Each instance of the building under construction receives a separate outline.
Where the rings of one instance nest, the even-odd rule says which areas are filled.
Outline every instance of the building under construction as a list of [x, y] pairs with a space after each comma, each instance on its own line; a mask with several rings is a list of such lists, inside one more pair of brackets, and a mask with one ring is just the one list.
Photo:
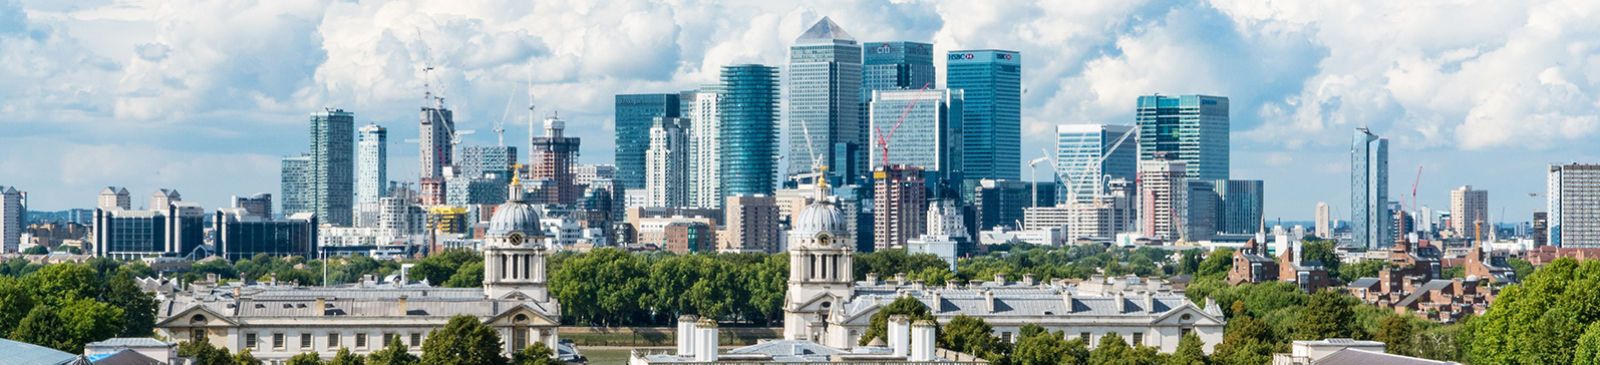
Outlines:
[[572, 170], [579, 153], [580, 139], [575, 137], [563, 137], [565, 123], [556, 117], [545, 119], [545, 135], [541, 137], [533, 137], [530, 144], [532, 157], [529, 168], [528, 181], [549, 180], [547, 185], [537, 191], [541, 192], [531, 197], [533, 204], [554, 204], [571, 205], [576, 204], [583, 193], [575, 183], [575, 177]]
[[873, 175], [875, 181], [874, 218], [874, 250], [881, 250], [904, 246], [908, 240], [918, 237], [924, 233], [926, 218], [926, 188], [922, 168], [905, 165], [881, 165], [875, 168]]

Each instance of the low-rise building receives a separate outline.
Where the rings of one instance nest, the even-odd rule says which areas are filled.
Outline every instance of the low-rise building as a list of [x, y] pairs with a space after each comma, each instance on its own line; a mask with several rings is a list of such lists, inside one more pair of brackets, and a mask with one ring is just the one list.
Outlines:
[[1245, 283], [1257, 283], [1277, 281], [1281, 272], [1278, 263], [1264, 254], [1262, 245], [1252, 238], [1233, 253], [1232, 267], [1228, 273], [1227, 280], [1230, 285], [1239, 285]]
[[266, 219], [250, 214], [243, 208], [219, 208], [213, 219], [213, 229], [218, 237], [215, 243], [218, 255], [230, 261], [262, 254], [273, 256], [313, 256], [317, 250], [318, 218], [312, 213], [295, 213], [287, 219]]
[[1335, 338], [1316, 341], [1293, 341], [1290, 353], [1274, 354], [1272, 365], [1360, 365], [1387, 364], [1402, 365], [1441, 365], [1458, 363], [1436, 361], [1385, 353], [1387, 346], [1384, 342], [1355, 340], [1344, 338]]
[[628, 365], [674, 364], [683, 363], [710, 364], [741, 364], [800, 363], [859, 364], [863, 365], [900, 364], [982, 365], [990, 362], [978, 357], [937, 347], [935, 338], [936, 324], [932, 321], [924, 320], [913, 322], [903, 315], [892, 316], [887, 322], [887, 341], [880, 337], [866, 346], [857, 346], [853, 343], [838, 347], [829, 346], [807, 340], [774, 340], [722, 352], [718, 347], [718, 324], [710, 319], [700, 319], [693, 315], [684, 315], [679, 318], [676, 350], [633, 350]]

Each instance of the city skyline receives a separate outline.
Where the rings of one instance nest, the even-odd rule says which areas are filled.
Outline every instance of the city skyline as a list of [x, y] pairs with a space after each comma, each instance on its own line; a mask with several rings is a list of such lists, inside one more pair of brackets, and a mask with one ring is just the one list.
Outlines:
[[[5, 184], [29, 193], [30, 210], [50, 211], [89, 207], [91, 197], [105, 186], [126, 186], [137, 195], [160, 188], [177, 188], [206, 208], [226, 207], [228, 196], [278, 192], [280, 158], [306, 152], [305, 113], [329, 107], [355, 112], [359, 123], [385, 125], [398, 136], [416, 136], [416, 108], [422, 105], [423, 64], [434, 58], [433, 88], [458, 115], [458, 129], [481, 131], [464, 137], [464, 145], [494, 145], [489, 126], [501, 118], [506, 93], [521, 93], [530, 57], [540, 70], [534, 86], [540, 116], [562, 111], [571, 135], [590, 141], [578, 163], [610, 163], [613, 94], [688, 90], [715, 81], [717, 67], [738, 63], [782, 65], [788, 44], [822, 16], [829, 16], [858, 39], [931, 42], [936, 56], [957, 49], [1006, 49], [1025, 53], [1022, 164], [1051, 143], [1055, 125], [1079, 123], [1132, 124], [1135, 96], [1204, 94], [1228, 97], [1232, 103], [1232, 179], [1266, 180], [1266, 219], [1310, 221], [1317, 201], [1329, 201], [1336, 219], [1349, 221], [1348, 190], [1348, 134], [1361, 125], [1391, 139], [1391, 190], [1402, 191], [1418, 165], [1424, 166], [1419, 205], [1448, 207], [1449, 190], [1465, 184], [1494, 193], [1489, 210], [1496, 221], [1523, 221], [1545, 201], [1523, 195], [1544, 191], [1544, 169], [1551, 163], [1594, 163], [1598, 153], [1581, 139], [1594, 134], [1593, 106], [1552, 109], [1518, 100], [1474, 105], [1505, 95], [1496, 84], [1572, 85], [1578, 96], [1549, 96], [1546, 88], [1516, 92], [1539, 97], [1589, 99], [1581, 61], [1513, 54], [1502, 49], [1513, 43], [1559, 48], [1563, 41], [1526, 34], [1492, 41], [1504, 32], [1471, 33], [1452, 43], [1407, 38], [1385, 41], [1360, 59], [1334, 54], [1367, 45], [1334, 37], [1362, 25], [1357, 14], [1336, 13], [1333, 19], [1259, 18], [1239, 8], [1145, 3], [1085, 16], [1101, 26], [1060, 39], [1018, 36], [1024, 29], [1049, 29], [1052, 9], [1000, 8], [999, 14], [1022, 14], [1020, 25], [1006, 26], [955, 5], [840, 8], [774, 5], [748, 9], [714, 9], [752, 20], [723, 28], [669, 20], [656, 39], [618, 39], [621, 50], [570, 50], [576, 45], [552, 36], [556, 31], [486, 11], [418, 7], [417, 11], [486, 21], [464, 29], [447, 28], [449, 20], [406, 19], [386, 35], [350, 28], [376, 16], [373, 4], [305, 8], [265, 6], [256, 10], [303, 21], [266, 24], [299, 36], [255, 46], [236, 45], [239, 34], [176, 35], [196, 28], [138, 31], [112, 36], [94, 36], [109, 18], [154, 23], [219, 16], [207, 8], [144, 21], [121, 7], [23, 2], [18, 27], [46, 34], [45, 41], [5, 34], [0, 41], [40, 43], [39, 59], [71, 60], [61, 74], [103, 75], [126, 84], [91, 89], [70, 105], [34, 96], [14, 98], [0, 123], [20, 132], [0, 138], [0, 172]], [[357, 68], [368, 40], [393, 44], [381, 54], [398, 58], [376, 76]], [[417, 176], [415, 148], [393, 138], [391, 177]], [[8, 73], [6, 77], [37, 85], [35, 95], [59, 95], [74, 82]], [[1255, 21], [1290, 24], [1290, 40], [1261, 40], [1257, 29], [1235, 25]], [[1476, 95], [1448, 95], [1444, 102], [1420, 102], [1418, 94], [1446, 93], [1473, 78], [1488, 79]], [[1202, 71], [1177, 71], [1159, 62], [1162, 55], [1196, 56]], [[1526, 28], [1526, 9], [1508, 9], [1496, 25], [1506, 29]], [[1465, 58], [1441, 56], [1476, 42], [1491, 44]], [[1402, 78], [1384, 82], [1389, 72], [1434, 75], [1447, 81]], [[506, 129], [513, 137], [525, 132], [522, 117], [511, 117]], [[251, 74], [235, 63], [254, 58], [266, 67]], [[218, 49], [237, 56], [211, 60], [195, 54]], [[474, 41], [450, 31], [489, 33], [489, 41]], [[508, 51], [493, 53], [483, 42], [506, 42]], [[557, 9], [512, 9], [515, 14], [545, 14]], [[1267, 72], [1271, 83], [1247, 76], [1246, 70]], [[1252, 61], [1265, 53], [1283, 56], [1279, 61]], [[1540, 129], [1506, 123], [1526, 118]], [[1182, 44], [1215, 35], [1223, 40]], [[584, 27], [604, 30], [606, 19]], [[885, 11], [905, 11], [897, 17], [881, 17]], [[1421, 66], [1396, 62], [1422, 58]]]

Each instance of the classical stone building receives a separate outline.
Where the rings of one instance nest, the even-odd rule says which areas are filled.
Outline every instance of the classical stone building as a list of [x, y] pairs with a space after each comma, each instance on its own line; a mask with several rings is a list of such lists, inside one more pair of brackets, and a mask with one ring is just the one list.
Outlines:
[[486, 232], [484, 285], [480, 288], [443, 288], [410, 282], [403, 276], [392, 284], [370, 280], [357, 284], [334, 287], [311, 287], [279, 282], [219, 286], [212, 282], [198, 282], [160, 302], [158, 333], [172, 341], [204, 340], [235, 351], [247, 348], [258, 358], [271, 362], [283, 361], [296, 354], [311, 352], [330, 358], [342, 347], [360, 355], [380, 350], [394, 337], [418, 354], [430, 330], [444, 327], [453, 315], [472, 315], [499, 332], [507, 355], [538, 342], [557, 349], [560, 303], [548, 293], [546, 271], [547, 244], [536, 209], [513, 196], [513, 201], [498, 206]]

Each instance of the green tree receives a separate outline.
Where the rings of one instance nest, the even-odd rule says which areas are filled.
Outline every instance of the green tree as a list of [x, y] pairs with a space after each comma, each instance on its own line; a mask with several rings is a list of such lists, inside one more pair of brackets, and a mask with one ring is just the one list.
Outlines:
[[451, 318], [444, 328], [432, 331], [422, 346], [423, 355], [420, 361], [432, 365], [506, 365], [508, 360], [499, 354], [503, 343], [497, 332], [480, 322], [476, 317], [468, 315], [456, 315]]
[[120, 271], [109, 278], [101, 295], [110, 306], [123, 309], [126, 321], [123, 330], [117, 337], [148, 337], [154, 334], [154, 330], [156, 319], [157, 303], [152, 293], [143, 291], [131, 277], [131, 273], [125, 270]]
[[444, 286], [455, 288], [469, 288], [482, 287], [484, 278], [485, 264], [481, 261], [465, 263], [450, 277], [448, 281], [444, 282]]
[[1197, 278], [1205, 278], [1220, 279], [1225, 278], [1228, 272], [1232, 267], [1232, 258], [1234, 250], [1230, 248], [1218, 248], [1209, 253], [1203, 262], [1201, 262]]
[[89, 298], [82, 298], [60, 307], [58, 314], [73, 341], [73, 353], [82, 353], [82, 345], [108, 339], [122, 333], [125, 320], [124, 310]]
[[773, 319], [782, 317], [781, 311], [785, 303], [789, 268], [788, 256], [784, 254], [767, 255], [760, 264], [749, 269], [745, 277], [746, 283], [746, 289], [752, 309], [762, 315], [770, 326]]
[[350, 352], [349, 348], [340, 348], [339, 352], [327, 363], [330, 365], [365, 365], [367, 359], [363, 356], [354, 354]]
[[543, 343], [539, 342], [526, 347], [514, 354], [511, 364], [516, 365], [563, 365], [563, 362], [554, 358], [555, 354], [552, 350]]
[[1203, 341], [1193, 334], [1185, 334], [1180, 340], [1177, 348], [1167, 363], [1175, 365], [1206, 365], [1209, 359], [1204, 351], [1203, 345]]
[[1573, 365], [1600, 365], [1600, 322], [1595, 322], [1590, 324], [1582, 336], [1578, 341], [1573, 358]]
[[27, 255], [44, 255], [49, 253], [48, 248], [42, 245], [37, 245], [24, 250], [23, 250], [22, 254]]
[[26, 278], [28, 286], [34, 289], [43, 303], [55, 306], [60, 306], [80, 298], [95, 297], [100, 291], [100, 280], [92, 269], [86, 266], [71, 264], [52, 264], [44, 267]]
[[1336, 246], [1336, 241], [1328, 240], [1320, 240], [1316, 241], [1306, 241], [1302, 245], [1304, 251], [1302, 257], [1302, 261], [1319, 261], [1329, 273], [1338, 273], [1342, 263], [1335, 250]]
[[1089, 363], [1093, 364], [1120, 364], [1132, 357], [1132, 350], [1119, 334], [1111, 333], [1102, 337], [1097, 347], [1090, 351]]
[[10, 334], [14, 330], [37, 303], [33, 290], [25, 284], [22, 280], [10, 277], [0, 276], [0, 338], [10, 338]]
[[367, 359], [367, 365], [414, 365], [420, 363], [420, 359], [416, 356], [409, 353], [406, 346], [402, 341], [399, 336], [395, 336], [385, 348], [379, 351], [371, 353]]
[[1181, 256], [1178, 271], [1180, 274], [1195, 275], [1199, 272], [1201, 265], [1205, 259], [1205, 254], [1203, 250], [1199, 249], [1189, 249], [1181, 252]]
[[252, 351], [246, 347], [233, 357], [233, 365], [262, 365], [262, 361], [253, 356]]
[[1272, 330], [1262, 320], [1249, 316], [1246, 312], [1243, 301], [1235, 301], [1233, 305], [1233, 315], [1226, 326], [1222, 343], [1215, 346], [1211, 360], [1217, 364], [1270, 364], [1273, 352], [1278, 352], [1273, 340]]
[[308, 352], [293, 356], [287, 361], [287, 365], [322, 365], [323, 363], [320, 358], [319, 355], [313, 352]]
[[[911, 297], [901, 297], [882, 308], [869, 319], [869, 326], [867, 330], [860, 338], [858, 345], [865, 346], [874, 338], [885, 337], [885, 342], [889, 341], [887, 337], [887, 322], [889, 317], [893, 315], [907, 315], [912, 323], [916, 321], [925, 319], [932, 320], [936, 319], [921, 301]], [[947, 349], [956, 350], [950, 347], [943, 347], [945, 342], [941, 341], [940, 346]]]
[[1600, 260], [1588, 260], [1581, 262], [1571, 258], [1560, 258], [1547, 265], [1525, 279], [1521, 285], [1506, 286], [1483, 317], [1472, 320], [1475, 333], [1471, 343], [1472, 361], [1480, 363], [1571, 363], [1579, 340], [1590, 324], [1600, 320], [1600, 290]]
[[1414, 356], [1415, 352], [1412, 347], [1413, 329], [1411, 324], [1405, 318], [1398, 316], [1392, 316], [1383, 320], [1379, 331], [1375, 334], [1373, 340], [1385, 343], [1387, 353], [1405, 356]]
[[1518, 258], [1507, 258], [1507, 264], [1512, 267], [1517, 278], [1527, 278], [1535, 272], [1534, 266], [1526, 260]]
[[604, 325], [617, 324], [626, 316], [634, 313], [640, 309], [639, 298], [649, 274], [649, 267], [645, 262], [626, 252], [610, 248], [602, 248], [564, 260], [551, 279], [551, 292], [562, 301], [564, 314], [588, 323]]
[[452, 276], [456, 274], [457, 268], [445, 266], [441, 260], [431, 260], [425, 259], [418, 262], [407, 271], [408, 279], [419, 281], [425, 280], [434, 285], [447, 283]]
[[191, 357], [195, 360], [193, 365], [232, 365], [233, 359], [227, 348], [216, 348], [208, 341], [183, 341], [177, 347], [177, 352], [179, 356]]
[[938, 337], [938, 347], [974, 355], [996, 363], [1011, 354], [1010, 344], [997, 337], [993, 337], [993, 330], [992, 326], [980, 318], [963, 315], [957, 315], [946, 324]]
[[1028, 323], [1019, 328], [1019, 338], [1024, 338], [1042, 334], [1048, 334], [1048, 330], [1036, 323]]
[[32, 308], [22, 320], [16, 329], [12, 331], [9, 338], [18, 341], [51, 348], [70, 353], [81, 353], [84, 343], [79, 342], [74, 338], [69, 324], [58, 315], [55, 308], [49, 305], [39, 305]]
[[1064, 335], [1060, 330], [1053, 334], [1049, 333], [1036, 333], [1032, 335], [1023, 335], [1016, 344], [1010, 362], [1017, 365], [1087, 364], [1089, 351], [1081, 339], [1065, 340]]
[[1353, 319], [1354, 312], [1350, 305], [1346, 303], [1344, 295], [1333, 291], [1321, 291], [1312, 296], [1300, 315], [1299, 322], [1295, 337], [1299, 340], [1320, 340], [1330, 338], [1352, 338], [1357, 337]]

